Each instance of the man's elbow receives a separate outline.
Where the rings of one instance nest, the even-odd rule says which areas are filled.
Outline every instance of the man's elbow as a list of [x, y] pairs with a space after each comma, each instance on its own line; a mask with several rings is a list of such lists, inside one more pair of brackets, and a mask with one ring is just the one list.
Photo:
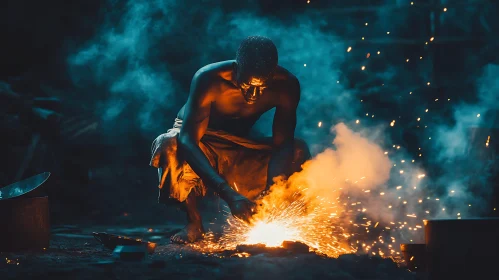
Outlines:
[[195, 142], [190, 135], [187, 135], [180, 133], [177, 140], [177, 145], [179, 150], [183, 151], [188, 150], [190, 150]]
[[281, 151], [288, 152], [293, 150], [294, 143], [293, 138], [289, 139], [283, 139], [282, 141], [274, 142], [273, 145], [273, 149], [276, 151]]
[[192, 141], [191, 137], [188, 135], [183, 135], [181, 132], [178, 136], [177, 141], [178, 148], [182, 150], [186, 149], [190, 144]]

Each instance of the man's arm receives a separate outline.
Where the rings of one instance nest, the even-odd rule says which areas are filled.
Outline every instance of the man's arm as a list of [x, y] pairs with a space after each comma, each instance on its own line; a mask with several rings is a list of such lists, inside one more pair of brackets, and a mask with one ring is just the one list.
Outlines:
[[199, 147], [199, 142], [205, 133], [207, 129], [209, 121], [211, 105], [214, 99], [213, 91], [217, 91], [217, 88], [212, 88], [213, 77], [201, 70], [195, 74], [191, 83], [190, 94], [184, 110], [184, 117], [182, 127], [178, 139], [179, 150], [186, 161], [191, 167], [200, 177], [206, 186], [217, 192], [219, 196], [227, 202], [232, 214], [233, 215], [246, 221], [249, 220], [254, 210], [255, 204], [233, 190], [211, 165], [207, 158]]
[[194, 75], [191, 83], [189, 96], [184, 111], [184, 117], [183, 122], [178, 139], [179, 149], [183, 157], [190, 166], [209, 188], [215, 188], [220, 184], [226, 182], [216, 171], [211, 165], [209, 161], [202, 151], [199, 146], [199, 142], [205, 133], [209, 122], [211, 104], [214, 100], [211, 86], [212, 82], [211, 78], [208, 73], [201, 70]]
[[267, 175], [267, 191], [273, 184], [273, 178], [281, 175], [290, 176], [290, 169], [294, 154], [294, 135], [296, 124], [296, 112], [300, 97], [300, 85], [297, 79], [293, 78], [287, 92], [280, 94], [274, 117], [273, 126], [273, 151], [269, 163]]

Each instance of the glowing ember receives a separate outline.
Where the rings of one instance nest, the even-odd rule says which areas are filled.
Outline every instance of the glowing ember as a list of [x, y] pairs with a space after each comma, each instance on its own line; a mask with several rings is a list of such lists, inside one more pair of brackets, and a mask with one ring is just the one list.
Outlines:
[[6, 257], [5, 259], [6, 263], [6, 264], [13, 265], [18, 265], [20, 264], [18, 259], [10, 259]]

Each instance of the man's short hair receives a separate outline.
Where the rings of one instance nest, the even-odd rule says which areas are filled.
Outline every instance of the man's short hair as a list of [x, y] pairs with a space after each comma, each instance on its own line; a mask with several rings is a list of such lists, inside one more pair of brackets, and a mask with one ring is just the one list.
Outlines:
[[242, 41], [236, 53], [236, 61], [239, 66], [244, 72], [263, 76], [267, 76], [273, 72], [277, 66], [278, 62], [278, 56], [277, 49], [271, 39], [261, 36], [250, 36]]

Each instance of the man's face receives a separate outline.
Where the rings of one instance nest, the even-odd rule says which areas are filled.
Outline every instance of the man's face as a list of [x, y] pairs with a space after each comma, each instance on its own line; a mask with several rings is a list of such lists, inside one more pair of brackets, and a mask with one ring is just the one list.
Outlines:
[[238, 72], [237, 79], [238, 86], [240, 89], [246, 102], [249, 104], [254, 104], [260, 97], [264, 92], [265, 88], [267, 87], [268, 83], [271, 79], [271, 75], [266, 77], [262, 77], [261, 75], [247, 74], [246, 75], [242, 72]]

